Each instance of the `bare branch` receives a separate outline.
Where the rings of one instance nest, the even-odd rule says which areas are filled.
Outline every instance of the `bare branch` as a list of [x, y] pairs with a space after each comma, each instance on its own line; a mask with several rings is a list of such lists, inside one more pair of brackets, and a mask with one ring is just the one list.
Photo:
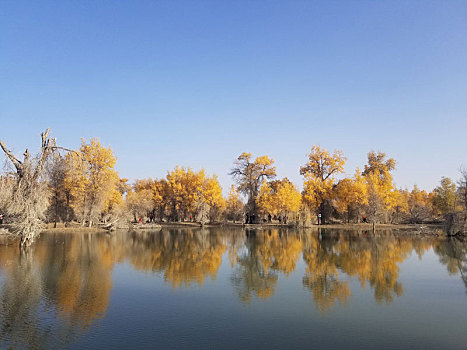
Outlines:
[[50, 130], [49, 129], [48, 127], [45, 133], [41, 133], [42, 143], [42, 148], [45, 148], [48, 144], [49, 143], [48, 136]]
[[17, 159], [12, 153], [12, 152], [8, 150], [3, 142], [4, 141], [0, 141], [0, 146], [3, 150], [4, 152], [13, 164], [17, 170], [18, 174], [22, 174], [22, 162]]
[[52, 146], [51, 148], [54, 150], [62, 150], [80, 155], [80, 153], [78, 151], [74, 150], [59, 146]]

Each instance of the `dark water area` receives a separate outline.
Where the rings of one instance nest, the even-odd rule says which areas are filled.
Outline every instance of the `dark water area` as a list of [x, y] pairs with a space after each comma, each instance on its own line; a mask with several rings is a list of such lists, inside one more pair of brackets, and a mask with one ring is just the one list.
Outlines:
[[164, 229], [159, 232], [117, 232], [113, 234], [43, 234], [31, 250], [21, 255], [17, 246], [0, 245], [0, 349], [196, 349], [373, 348], [467, 349], [467, 243], [460, 240], [406, 235], [401, 236], [390, 231], [373, 234], [363, 232], [331, 230], [315, 231], [284, 229], [261, 230], [217, 229]]

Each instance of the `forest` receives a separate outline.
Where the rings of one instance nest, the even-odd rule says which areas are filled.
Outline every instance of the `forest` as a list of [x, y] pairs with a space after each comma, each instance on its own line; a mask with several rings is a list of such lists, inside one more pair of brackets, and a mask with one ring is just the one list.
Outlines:
[[0, 140], [0, 145], [8, 160], [7, 165], [0, 177], [0, 206], [1, 222], [22, 238], [24, 245], [28, 245], [45, 223], [64, 223], [66, 227], [73, 222], [87, 227], [117, 222], [148, 223], [175, 222], [264, 224], [264, 223], [308, 226], [313, 224], [370, 222], [400, 224], [443, 222], [447, 214], [467, 211], [467, 170], [461, 167], [458, 181], [443, 176], [434, 191], [428, 192], [415, 186], [410, 190], [395, 187], [392, 173], [396, 167], [396, 160], [381, 152], [369, 151], [367, 164], [355, 169], [353, 177], [343, 177], [346, 158], [341, 150], [331, 152], [315, 144], [298, 170], [303, 177], [302, 192], [287, 178], [277, 179], [274, 161], [269, 155], [255, 157], [250, 153], [243, 153], [233, 160], [232, 169], [227, 169], [234, 183], [225, 198], [217, 176], [208, 174], [204, 169], [194, 170], [183, 165], [167, 171], [166, 177], [140, 179], [130, 183], [115, 170], [117, 159], [110, 146], [106, 147], [97, 139], [82, 140], [80, 149], [72, 150], [58, 146], [47, 130], [42, 136], [42, 146], [38, 156], [31, 156], [27, 149], [21, 161]]

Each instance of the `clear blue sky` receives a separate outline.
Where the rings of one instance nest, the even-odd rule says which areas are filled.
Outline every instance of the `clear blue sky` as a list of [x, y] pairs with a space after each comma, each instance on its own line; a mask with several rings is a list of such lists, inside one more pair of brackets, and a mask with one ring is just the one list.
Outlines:
[[397, 160], [396, 182], [398, 186], [411, 188], [414, 183], [427, 190], [434, 188], [443, 175], [458, 179], [458, 167], [467, 162], [467, 1], [71, 1], [0, 1], [0, 138], [20, 155], [27, 146], [37, 150], [40, 132], [49, 126], [61, 145], [77, 149], [81, 138], [99, 137], [103, 145], [111, 145], [117, 155], [119, 175], [132, 179], [162, 177], [177, 164], [218, 174], [225, 192], [233, 181], [227, 174], [237, 156], [245, 151], [258, 155], [268, 154], [275, 159], [279, 177], [287, 176], [301, 187], [302, 180], [298, 172], [313, 143], [331, 150], [340, 148], [348, 158], [346, 172], [351, 175], [357, 166], [363, 167], [369, 150], [381, 150]]

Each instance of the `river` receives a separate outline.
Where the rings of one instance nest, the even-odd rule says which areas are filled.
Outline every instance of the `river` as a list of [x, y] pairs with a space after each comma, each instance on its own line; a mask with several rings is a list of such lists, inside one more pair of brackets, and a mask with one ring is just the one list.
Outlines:
[[112, 234], [88, 234], [52, 233], [42, 234], [31, 250], [21, 254], [16, 245], [0, 245], [0, 348], [27, 349], [196, 349], [373, 348], [466, 349], [467, 342], [467, 242], [456, 239], [439, 238], [384, 231], [302, 230], [287, 229], [243, 230], [239, 228], [165, 229], [157, 232], [139, 231], [118, 231]]

